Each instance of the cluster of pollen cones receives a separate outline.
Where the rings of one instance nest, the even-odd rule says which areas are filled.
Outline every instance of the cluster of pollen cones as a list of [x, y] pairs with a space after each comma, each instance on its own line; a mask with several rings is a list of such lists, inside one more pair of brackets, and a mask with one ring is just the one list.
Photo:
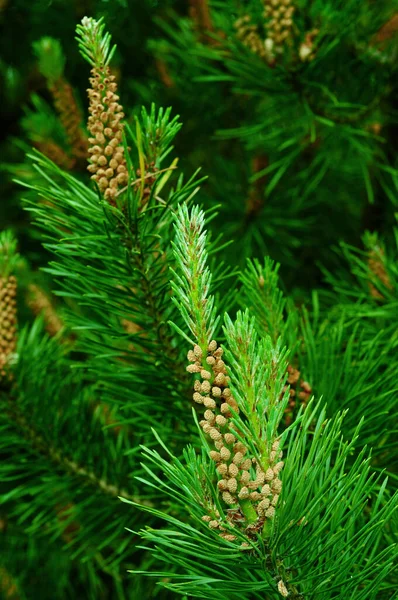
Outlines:
[[[233, 527], [238, 524], [247, 535], [265, 521], [274, 517], [275, 509], [283, 486], [279, 476], [283, 467], [282, 453], [279, 449], [279, 440], [274, 440], [271, 446], [269, 456], [266, 457], [266, 468], [254, 457], [250, 453], [246, 445], [237, 439], [237, 432], [231, 420], [232, 415], [240, 412], [229, 388], [229, 379], [224, 361], [222, 360], [223, 350], [212, 340], [208, 346], [206, 356], [198, 345], [188, 352], [188, 359], [191, 363], [187, 368], [188, 372], [198, 374], [199, 378], [195, 380], [193, 400], [204, 407], [204, 419], [199, 422], [203, 430], [213, 442], [215, 448], [210, 453], [210, 458], [216, 462], [219, 479], [217, 485], [223, 500], [229, 507], [230, 523]], [[231, 542], [236, 537], [232, 534], [224, 532], [224, 528], [216, 509], [212, 515], [205, 515], [202, 519], [208, 523], [210, 528], [221, 530], [220, 535]], [[257, 522], [253, 524], [246, 521], [244, 513], [244, 504], [248, 502], [257, 514]]]
[[127, 184], [127, 171], [122, 140], [123, 126], [121, 122], [124, 117], [123, 108], [118, 102], [120, 97], [116, 94], [117, 87], [114, 76], [110, 74], [109, 67], [93, 68], [90, 80], [91, 86], [88, 90], [89, 102], [89, 111], [88, 128], [91, 135], [89, 139], [91, 159], [88, 169], [92, 174], [92, 178], [97, 184], [105, 199], [114, 204], [119, 188]]
[[13, 275], [8, 277], [0, 277], [0, 381], [7, 376], [7, 367], [11, 357], [15, 353], [16, 349], [17, 316], [16, 307], [16, 300], [17, 282]]

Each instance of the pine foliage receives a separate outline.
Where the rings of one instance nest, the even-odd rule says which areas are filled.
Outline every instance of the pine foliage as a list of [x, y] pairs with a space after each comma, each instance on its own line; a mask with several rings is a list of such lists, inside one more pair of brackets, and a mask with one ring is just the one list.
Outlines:
[[[10, 228], [0, 232], [0, 542], [0, 596], [5, 598], [119, 600], [189, 598], [214, 599], [391, 600], [397, 597], [398, 472], [397, 349], [398, 291], [396, 209], [397, 167], [394, 155], [396, 48], [394, 12], [389, 2], [279, 0], [221, 1], [190, 0], [188, 10], [177, 3], [117, 2], [117, 8], [95, 0], [91, 17], [83, 17], [74, 37], [61, 35], [66, 6], [46, 31], [37, 25], [41, 7], [30, 7], [29, 60], [41, 82], [23, 110], [19, 138], [11, 138], [12, 156], [2, 169], [15, 179], [16, 190], [3, 204]], [[145, 81], [137, 77], [135, 61], [145, 63]], [[87, 104], [79, 91], [88, 79]], [[13, 71], [0, 61], [0, 76]]]

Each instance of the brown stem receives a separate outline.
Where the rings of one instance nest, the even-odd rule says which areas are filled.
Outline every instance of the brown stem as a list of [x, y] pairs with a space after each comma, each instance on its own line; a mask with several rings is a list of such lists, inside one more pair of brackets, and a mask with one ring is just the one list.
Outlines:
[[155, 62], [156, 68], [157, 70], [161, 80], [166, 88], [171, 88], [175, 86], [175, 83], [173, 79], [170, 74], [167, 64], [164, 59], [158, 58], [157, 58]]
[[202, 32], [209, 31], [213, 31], [212, 20], [211, 22], [210, 12], [207, 0], [190, 0], [191, 11], [197, 23], [199, 28]]
[[398, 32], [398, 13], [395, 13], [379, 30], [376, 34], [373, 41], [372, 45], [379, 44], [384, 44], [382, 43], [387, 42], [393, 38]]
[[[266, 566], [274, 573], [275, 577], [278, 581], [278, 590], [282, 597], [286, 597], [292, 600], [304, 600], [303, 596], [296, 587], [294, 584], [289, 583], [289, 579], [290, 575], [289, 569], [286, 569], [281, 560], [277, 558], [273, 559], [270, 553], [266, 560]], [[282, 593], [284, 589], [286, 593]]]
[[[251, 221], [255, 219], [261, 211], [264, 205], [264, 190], [267, 178], [265, 174], [263, 176], [257, 179], [251, 187], [246, 202], [246, 221]], [[255, 174], [260, 172], [265, 169], [269, 164], [268, 156], [260, 154], [256, 156], [252, 159], [252, 173]]]
[[[196, 23], [197, 29], [203, 42], [205, 42], [211, 45], [217, 45], [218, 41], [213, 38], [209, 33], [214, 33], [215, 31], [212, 21], [210, 11], [208, 4], [208, 0], [190, 0], [190, 15], [193, 21]], [[226, 37], [223, 31], [217, 31], [218, 37]]]
[[[137, 178], [129, 184], [132, 185], [130, 186], [136, 185], [146, 179], [151, 179], [155, 174], [155, 173], [148, 173], [142, 177]], [[177, 165], [171, 165], [171, 166], [160, 170], [156, 170], [156, 176], [164, 172], [177, 169]], [[115, 197], [117, 197], [122, 193], [128, 189], [128, 185], [118, 190]]]

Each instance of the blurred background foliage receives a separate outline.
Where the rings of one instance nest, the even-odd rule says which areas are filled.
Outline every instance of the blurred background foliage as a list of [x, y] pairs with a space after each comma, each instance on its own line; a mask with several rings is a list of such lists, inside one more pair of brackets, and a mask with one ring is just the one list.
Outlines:
[[172, 107], [185, 125], [176, 143], [182, 167], [191, 171], [201, 165], [208, 179], [200, 195], [204, 206], [220, 205], [218, 223], [228, 240], [239, 238], [241, 243], [231, 247], [227, 258], [242, 265], [246, 256], [269, 254], [281, 262], [285, 285], [309, 289], [323, 281], [318, 261], [331, 268], [337, 261], [329, 246], [342, 241], [358, 246], [365, 228], [390, 235], [396, 208], [397, 171], [396, 166], [397, 113], [396, 52], [396, 18], [392, 1], [372, 2], [297, 2], [293, 47], [271, 63], [248, 47], [236, 21], [248, 14], [261, 25], [261, 2], [142, 1], [36, 2], [27, 7], [23, 1], [2, 4], [0, 15], [2, 31], [0, 54], [2, 141], [2, 220], [16, 229], [32, 260], [39, 260], [37, 245], [30, 246], [24, 229], [27, 223], [20, 210], [19, 191], [11, 182], [16, 173], [28, 176], [23, 157], [26, 143], [40, 145], [39, 140], [50, 137], [58, 145], [61, 137], [52, 97], [38, 63], [35, 46], [42, 37], [50, 36], [58, 41], [65, 60], [65, 79], [72, 84], [79, 104], [85, 108], [86, 73], [79, 62], [73, 27], [85, 14], [104, 17], [118, 47], [114, 62], [120, 82], [120, 92], [128, 117], [150, 102]]

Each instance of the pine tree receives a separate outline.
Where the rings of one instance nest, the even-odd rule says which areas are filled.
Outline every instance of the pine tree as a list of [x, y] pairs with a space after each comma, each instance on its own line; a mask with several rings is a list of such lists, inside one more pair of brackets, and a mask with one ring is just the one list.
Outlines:
[[[396, 381], [397, 309], [396, 231], [392, 229], [396, 186], [393, 132], [394, 21], [389, 4], [281, 2], [220, 3], [194, 0], [185, 17], [163, 5], [150, 15], [154, 24], [146, 52], [152, 55], [145, 85], [136, 85], [112, 66], [118, 55], [102, 18], [84, 17], [76, 31], [79, 50], [88, 67], [78, 69], [89, 80], [87, 127], [78, 90], [64, 63], [72, 42], [48, 37], [49, 30], [34, 37], [34, 53], [47, 88], [46, 99], [35, 93], [23, 119], [25, 162], [6, 167], [17, 180], [29, 230], [17, 238], [12, 228], [0, 233], [0, 396], [1, 410], [0, 538], [5, 549], [0, 564], [0, 591], [5, 598], [217, 598], [221, 600], [267, 598], [385, 600], [397, 597], [398, 470]], [[174, 109], [155, 107], [160, 95], [182, 111], [184, 127]], [[381, 233], [365, 231], [375, 214], [380, 214]], [[125, 52], [130, 43], [120, 22], [116, 33]], [[135, 96], [151, 105], [141, 110], [125, 101]], [[132, 6], [141, 17], [148, 19], [147, 5]], [[205, 164], [205, 178], [199, 175], [200, 162]], [[336, 253], [329, 245], [342, 242]]]

